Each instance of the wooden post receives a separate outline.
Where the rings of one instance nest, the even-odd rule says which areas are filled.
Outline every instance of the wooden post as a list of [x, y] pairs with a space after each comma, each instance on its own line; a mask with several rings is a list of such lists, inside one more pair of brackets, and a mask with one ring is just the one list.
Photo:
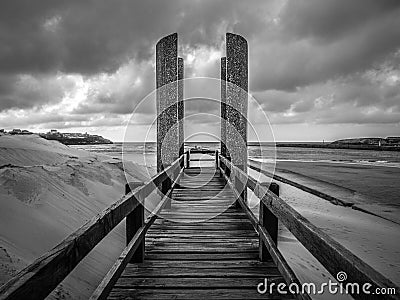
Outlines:
[[[172, 181], [170, 177], [166, 178], [163, 184], [163, 195], [167, 195], [169, 190], [171, 189], [172, 185]], [[168, 199], [164, 207], [166, 209], [170, 209], [171, 207], [171, 201], [172, 200]], [[172, 176], [174, 176], [173, 174]]]
[[[277, 246], [278, 230], [278, 219], [260, 200], [259, 217], [259, 222], [261, 226], [265, 228]], [[265, 245], [261, 238], [259, 240], [259, 255], [260, 261], [267, 261], [272, 259]], [[260, 184], [269, 189], [273, 193], [279, 197], [279, 185], [275, 183], [267, 183], [265, 182]]]
[[218, 157], [219, 153], [217, 149], [215, 152], [215, 158], [216, 168], [218, 171], [219, 167], [219, 155]]
[[190, 166], [190, 148], [187, 152], [186, 157], [186, 168], [189, 168]]
[[[226, 174], [228, 177], [229, 178], [230, 178], [231, 170], [226, 164], [225, 166], [225, 170]], [[231, 161], [230, 157], [226, 157], [227, 161], [231, 162]]]
[[[247, 199], [246, 200], [247, 192], [247, 184], [242, 182], [234, 176], [233, 181], [235, 187], [238, 192], [240, 192], [240, 196], [245, 203], [246, 203]], [[241, 208], [239, 201], [235, 201], [235, 207], [237, 208]]]
[[[144, 208], [143, 204], [139, 204], [126, 218], [126, 244], [128, 245], [131, 240], [136, 233], [144, 224]], [[134, 253], [130, 262], [133, 263], [140, 263], [144, 261], [145, 247], [145, 241], [143, 237], [143, 240], [137, 249], [135, 253]], [[125, 185], [125, 193], [127, 194], [136, 188], [144, 185], [144, 182], [130, 182]]]

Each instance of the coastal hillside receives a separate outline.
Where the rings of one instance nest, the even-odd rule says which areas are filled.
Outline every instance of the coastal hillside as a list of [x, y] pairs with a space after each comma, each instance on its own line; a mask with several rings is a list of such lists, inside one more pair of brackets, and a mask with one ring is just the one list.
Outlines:
[[[108, 157], [70, 148], [56, 141], [46, 140], [36, 135], [0, 135], [0, 279], [0, 285], [4, 283], [20, 270], [32, 262], [42, 254], [52, 248], [91, 218], [117, 200], [123, 195], [126, 180], [121, 161]], [[99, 245], [52, 295], [52, 299], [86, 299], [102, 276], [110, 267], [123, 249], [125, 241], [123, 223], [110, 236], [106, 243]], [[144, 181], [148, 179], [147, 171], [139, 165], [132, 163], [126, 167], [128, 180], [137, 180]]]
[[388, 137], [384, 138], [376, 137], [364, 137], [366, 138], [361, 138], [343, 139], [337, 140], [331, 143], [331, 145], [357, 145], [386, 146], [391, 147], [389, 146], [397, 147], [395, 146], [400, 146], [400, 137]]

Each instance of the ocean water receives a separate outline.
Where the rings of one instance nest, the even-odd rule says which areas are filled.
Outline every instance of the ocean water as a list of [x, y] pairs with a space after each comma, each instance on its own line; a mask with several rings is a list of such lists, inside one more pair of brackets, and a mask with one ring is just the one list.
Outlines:
[[[392, 167], [400, 168], [400, 152], [390, 151], [357, 150], [353, 149], [337, 149], [315, 148], [283, 147], [276, 148], [272, 143], [264, 143], [257, 145], [251, 143], [248, 147], [248, 155], [250, 159], [261, 160], [267, 162], [275, 160], [279, 165], [279, 161], [317, 162], [336, 163]], [[142, 165], [155, 166], [156, 162], [156, 142], [150, 142], [145, 143], [137, 142], [129, 142], [127, 143], [116, 143], [109, 145], [77, 145], [72, 147], [89, 151], [108, 155], [114, 157], [122, 158], [133, 161]], [[219, 143], [211, 142], [190, 142], [185, 144], [186, 149], [192, 148], [196, 146], [216, 150], [220, 150]]]

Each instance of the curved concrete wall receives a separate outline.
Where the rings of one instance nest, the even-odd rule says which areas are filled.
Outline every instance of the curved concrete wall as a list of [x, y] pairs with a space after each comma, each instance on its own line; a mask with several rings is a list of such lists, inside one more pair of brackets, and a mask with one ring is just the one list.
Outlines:
[[239, 35], [227, 32], [226, 37], [226, 146], [232, 163], [241, 169], [247, 171], [247, 121], [248, 99], [248, 47], [246, 39]]
[[175, 33], [162, 38], [156, 45], [156, 84], [157, 90], [156, 94], [157, 110], [157, 172], [161, 171], [179, 157], [179, 138], [178, 133], [179, 129], [178, 122], [178, 86], [177, 82], [178, 76], [178, 59], [177, 55], [178, 49], [178, 35]]

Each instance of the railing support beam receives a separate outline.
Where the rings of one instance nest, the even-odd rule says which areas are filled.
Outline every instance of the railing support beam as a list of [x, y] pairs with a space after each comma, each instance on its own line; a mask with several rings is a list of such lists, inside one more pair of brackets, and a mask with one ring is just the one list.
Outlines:
[[[262, 201], [260, 201], [259, 216], [259, 220], [260, 226], [264, 227], [272, 238], [273, 242], [277, 245], [278, 231], [278, 219], [265, 205]], [[260, 236], [259, 243], [259, 257], [260, 261], [266, 261], [273, 260], [268, 250]], [[277, 196], [279, 196], [279, 185], [276, 183], [269, 183], [265, 182], [260, 184], [268, 189]]]
[[[126, 244], [127, 246], [137, 232], [144, 224], [144, 207], [142, 203], [139, 204], [131, 213], [127, 215], [126, 220]], [[143, 237], [143, 241], [139, 245], [137, 249], [133, 255], [130, 261], [132, 263], [140, 263], [144, 261], [145, 249], [145, 242]], [[144, 185], [144, 182], [131, 182], [125, 185], [125, 193], [128, 194], [133, 190]]]
[[[168, 177], [172, 175], [169, 175], [162, 184], [161, 187], [161, 197], [162, 197], [167, 194], [171, 187], [172, 183], [171, 179], [172, 178]], [[170, 209], [171, 207], [171, 201], [169, 200], [167, 200], [164, 208], [166, 209]]]
[[[239, 192], [240, 192], [240, 199], [241, 197], [245, 204], [247, 200], [247, 183], [244, 183], [239, 180], [238, 180], [235, 178], [233, 178], [233, 182], [236, 190]], [[236, 200], [235, 203], [235, 207], [237, 208], [241, 208], [241, 206], [238, 200]]]

